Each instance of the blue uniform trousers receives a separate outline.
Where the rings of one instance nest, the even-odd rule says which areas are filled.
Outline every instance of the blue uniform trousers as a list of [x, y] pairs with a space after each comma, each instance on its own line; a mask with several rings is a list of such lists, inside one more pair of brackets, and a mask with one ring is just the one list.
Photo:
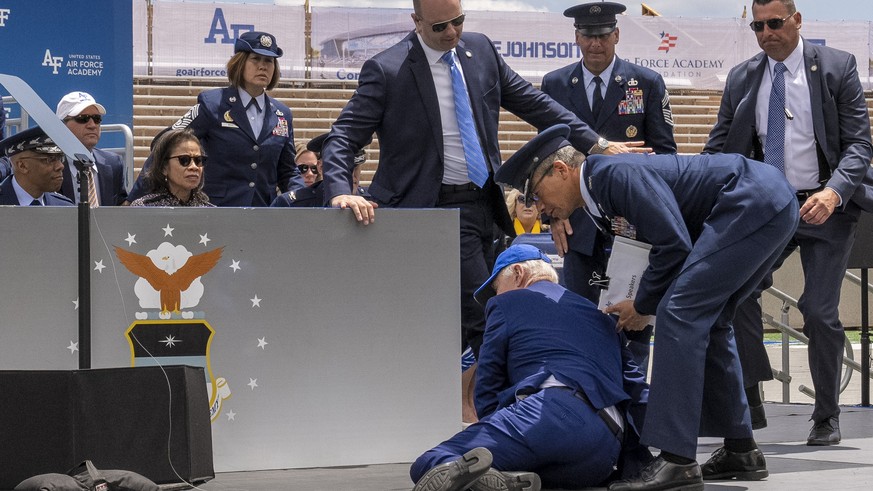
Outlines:
[[[842, 281], [855, 238], [858, 217], [854, 214], [837, 211], [822, 225], [810, 225], [801, 221], [794, 236], [772, 269], [774, 272], [799, 246], [801, 264], [804, 275], [804, 289], [797, 305], [804, 318], [803, 332], [810, 340], [808, 353], [810, 370], [816, 395], [812, 420], [819, 422], [841, 413], [838, 403], [845, 330], [839, 319], [839, 306]], [[757, 301], [762, 291], [772, 286], [772, 273], [769, 273], [748, 300], [740, 304], [734, 322], [745, 387], [773, 378], [769, 359], [763, 345], [763, 330], [760, 305]]]
[[[657, 307], [657, 324], [648, 408], [641, 438], [642, 443], [691, 459], [696, 457], [698, 435], [731, 438], [752, 438], [752, 430], [733, 331], [730, 322], [739, 303], [749, 296], [780, 256], [791, 237], [799, 216], [797, 204], [792, 202], [757, 231], [731, 244], [712, 251], [693, 263], [685, 263]], [[717, 243], [718, 231], [706, 226], [695, 244]]]
[[490, 450], [494, 457], [492, 468], [505, 471], [533, 471], [540, 475], [545, 488], [574, 488], [594, 486], [606, 479], [613, 471], [620, 455], [620, 443], [593, 409], [569, 390], [553, 388], [542, 390], [493, 413], [420, 456], [411, 466], [410, 475], [415, 483], [430, 469], [442, 463], [454, 460], [473, 448], [484, 447]]

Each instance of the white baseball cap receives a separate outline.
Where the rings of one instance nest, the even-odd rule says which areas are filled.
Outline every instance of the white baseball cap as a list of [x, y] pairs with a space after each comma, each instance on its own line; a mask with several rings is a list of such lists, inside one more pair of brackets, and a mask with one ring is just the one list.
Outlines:
[[56, 114], [62, 120], [68, 117], [78, 116], [83, 110], [91, 106], [95, 106], [101, 115], [106, 115], [105, 107], [100, 104], [88, 93], [76, 91], [66, 94], [60, 101], [57, 106]]

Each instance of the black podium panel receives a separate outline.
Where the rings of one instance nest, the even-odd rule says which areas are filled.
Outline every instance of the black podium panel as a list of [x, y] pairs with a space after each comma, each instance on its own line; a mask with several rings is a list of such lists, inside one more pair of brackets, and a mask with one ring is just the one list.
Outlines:
[[211, 427], [204, 370], [200, 367], [166, 366], [163, 371], [158, 367], [123, 368], [65, 371], [0, 371], [0, 463], [0, 489], [10, 489], [29, 476], [51, 472], [62, 473], [86, 459], [91, 459], [98, 468], [130, 470], [139, 473], [160, 484], [179, 482], [177, 474], [190, 483], [213, 478]]

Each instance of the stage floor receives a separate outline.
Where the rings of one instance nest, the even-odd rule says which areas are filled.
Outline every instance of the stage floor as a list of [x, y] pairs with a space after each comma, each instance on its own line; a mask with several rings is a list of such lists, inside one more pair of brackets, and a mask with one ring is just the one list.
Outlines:
[[[712, 491], [867, 490], [873, 489], [873, 408], [846, 406], [842, 407], [841, 426], [843, 439], [840, 445], [828, 447], [811, 447], [804, 445], [811, 425], [808, 421], [812, 408], [809, 404], [784, 404], [766, 403], [769, 427], [756, 431], [755, 437], [766, 456], [770, 476], [767, 480], [755, 482], [721, 481], [706, 483], [706, 490]], [[408, 476], [409, 462], [367, 466], [219, 473], [214, 480], [200, 486], [205, 491], [383, 491], [410, 490], [413, 486]], [[702, 464], [720, 444], [720, 440], [707, 438], [700, 440], [698, 459]]]

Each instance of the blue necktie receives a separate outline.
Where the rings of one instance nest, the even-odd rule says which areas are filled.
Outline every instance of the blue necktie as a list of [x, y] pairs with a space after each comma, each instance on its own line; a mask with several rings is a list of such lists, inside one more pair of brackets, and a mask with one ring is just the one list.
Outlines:
[[481, 146], [479, 142], [472, 114], [469, 98], [463, 78], [455, 63], [453, 51], [448, 51], [440, 59], [449, 66], [451, 75], [456, 116], [467, 166], [467, 174], [471, 181], [480, 187], [484, 187], [488, 178], [488, 172]]
[[602, 108], [603, 102], [603, 98], [601, 90], [601, 86], [602, 80], [599, 76], [595, 76], [593, 79], [595, 86], [594, 92], [592, 100], [592, 112], [595, 117], [599, 115]]
[[38, 199], [34, 199], [31, 203], [30, 206], [42, 206], [42, 204]]
[[785, 88], [784, 73], [786, 69], [785, 65], [780, 62], [775, 65], [771, 92], [768, 109], [768, 122], [764, 153], [764, 159], [765, 163], [772, 165], [784, 173], [785, 122], [786, 118], [785, 109]]

